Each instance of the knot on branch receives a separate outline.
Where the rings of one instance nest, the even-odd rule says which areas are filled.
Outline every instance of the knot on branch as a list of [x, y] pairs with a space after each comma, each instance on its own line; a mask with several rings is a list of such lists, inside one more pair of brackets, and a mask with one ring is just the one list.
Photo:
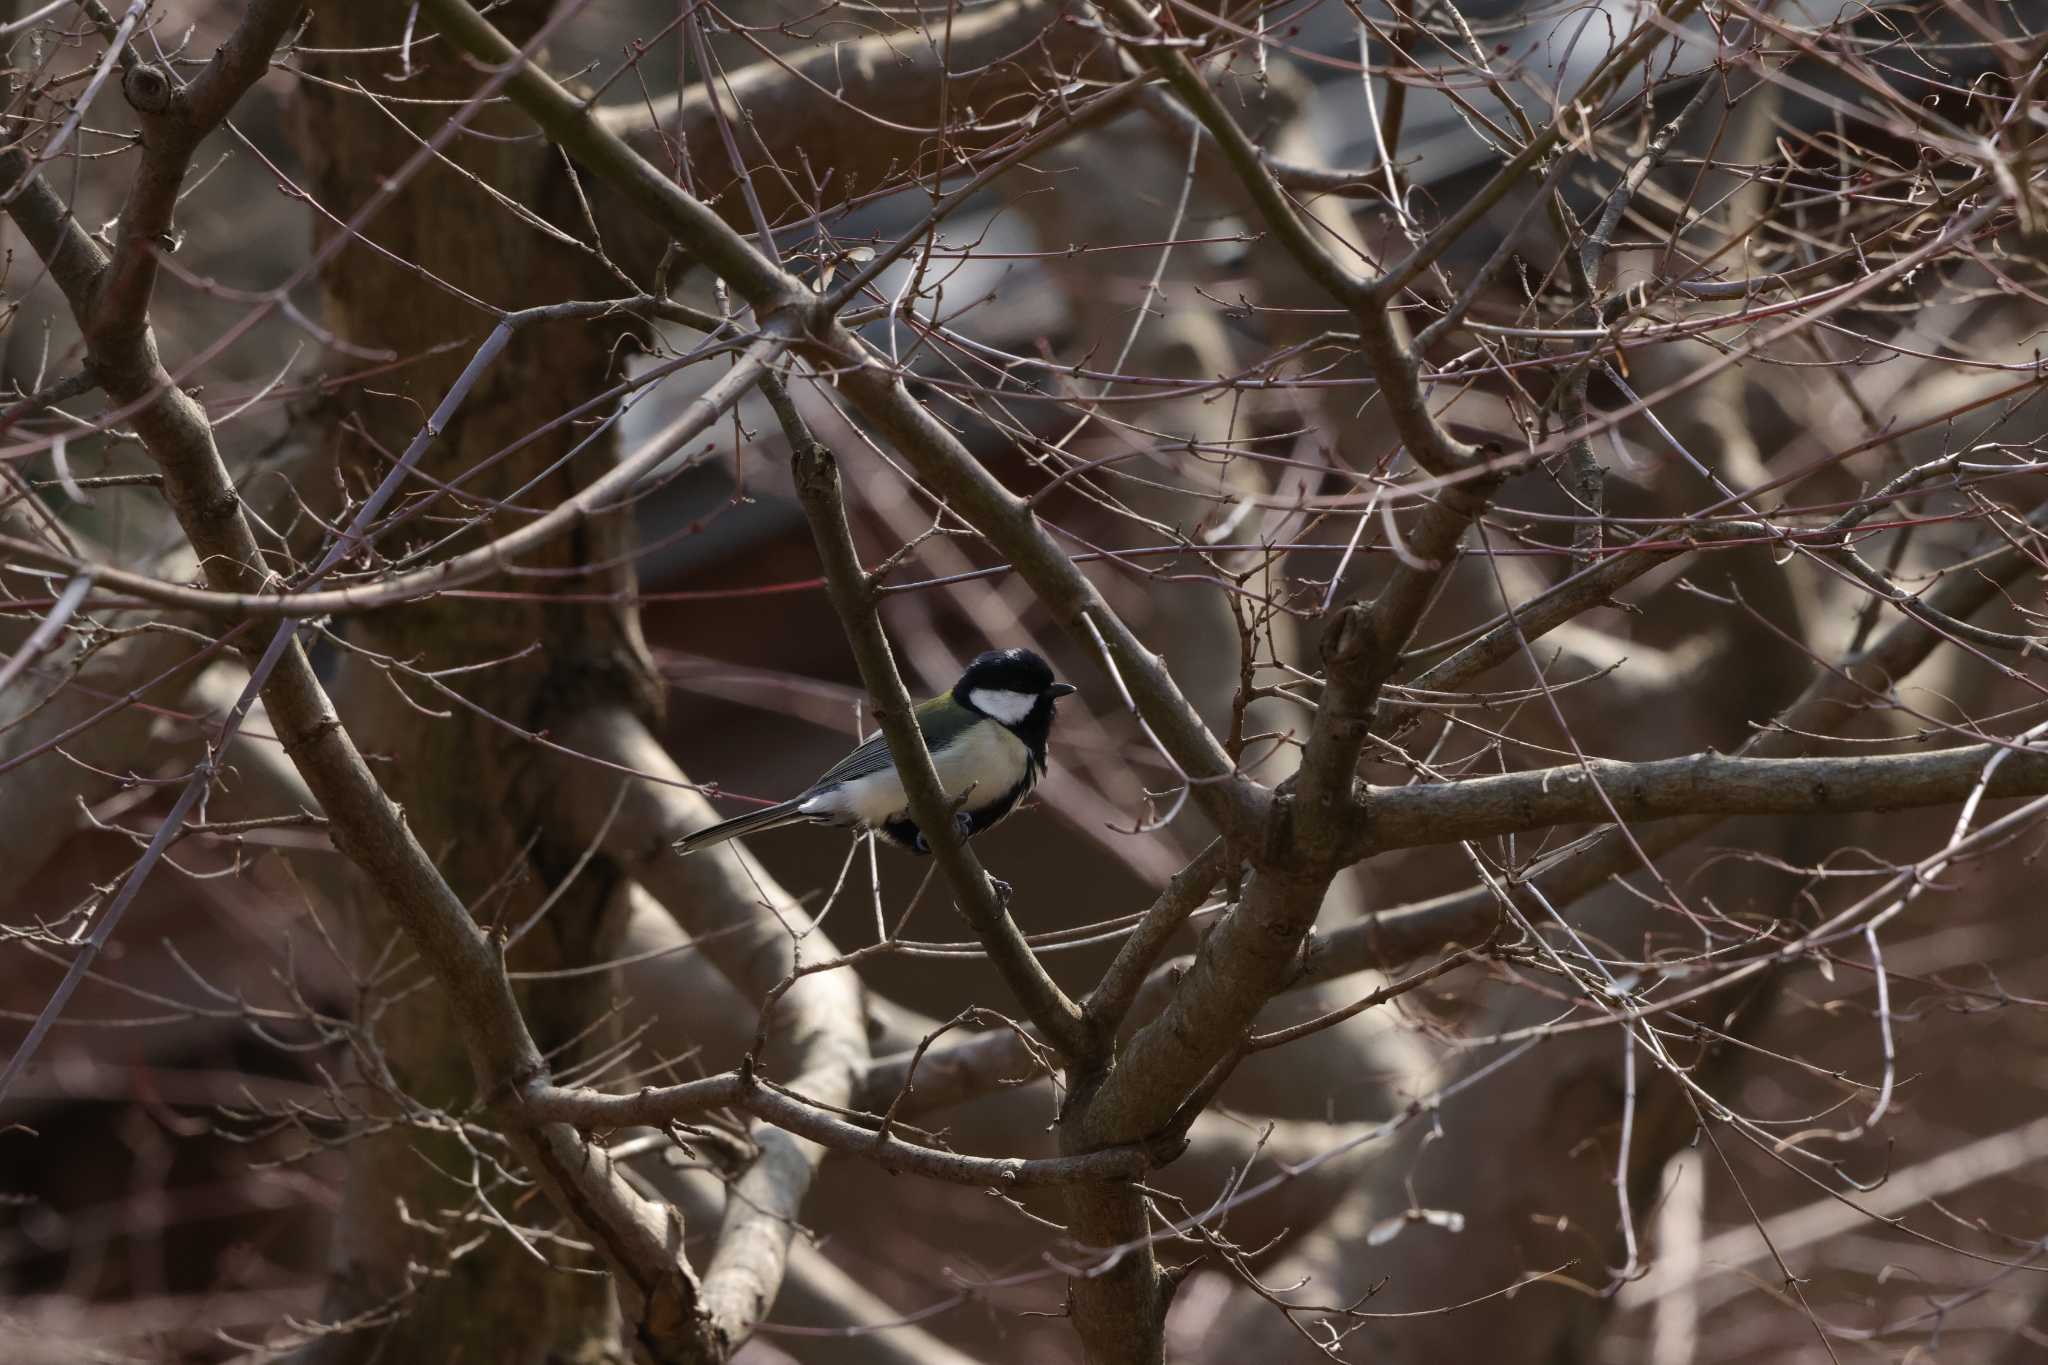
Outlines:
[[1352, 603], [1341, 609], [1325, 630], [1319, 645], [1321, 659], [1326, 671], [1340, 671], [1353, 674], [1371, 671], [1380, 654], [1379, 643], [1367, 610], [1362, 604]]
[[1326, 685], [1321, 705], [1348, 720], [1369, 723], [1375, 710], [1378, 687], [1396, 669], [1400, 658], [1398, 642], [1389, 642], [1373, 605], [1354, 603], [1343, 608], [1326, 626], [1318, 647]]
[[515, 1115], [522, 1112], [535, 1095], [549, 1084], [552, 1076], [546, 1063], [538, 1058], [533, 1058], [515, 1069], [504, 1081], [504, 1092], [509, 1098], [509, 1108]]
[[[293, 756], [325, 740], [342, 729], [340, 720], [330, 715], [320, 720], [318, 724], [301, 734], [284, 739], [280, 747], [286, 756]], [[345, 831], [335, 831], [333, 837], [345, 837]]]
[[763, 330], [777, 330], [786, 336], [830, 347], [836, 339], [833, 335], [837, 321], [837, 313], [816, 293], [801, 285], [792, 285], [779, 291], [772, 297], [754, 302], [755, 316]]
[[1209, 1258], [1205, 1255], [1179, 1265], [1162, 1266], [1159, 1287], [1159, 1293], [1154, 1315], [1158, 1326], [1163, 1329], [1177, 1292], [1191, 1273], [1208, 1262]]
[[830, 450], [814, 439], [793, 439], [792, 443], [791, 462], [793, 481], [799, 493], [835, 499], [839, 495], [840, 483], [836, 459]]
[[1475, 518], [1485, 510], [1508, 479], [1533, 464], [1527, 452], [1511, 459], [1508, 447], [1499, 439], [1470, 427], [1459, 428], [1471, 440], [1459, 442], [1460, 454], [1445, 470], [1439, 472], [1463, 475], [1446, 484], [1438, 493], [1438, 500], [1467, 520]]
[[1192, 1145], [1191, 1140], [1184, 1131], [1178, 1131], [1178, 1124], [1173, 1129], [1153, 1136], [1144, 1142], [1144, 1151], [1149, 1162], [1156, 1167], [1164, 1167], [1178, 1160]]
[[1295, 801], [1292, 793], [1279, 793], [1271, 803], [1262, 839], [1259, 861], [1262, 870], [1281, 866], [1292, 858], [1297, 846], [1297, 834], [1295, 816]]
[[131, 107], [143, 114], [160, 115], [169, 112], [177, 103], [179, 91], [165, 70], [153, 64], [137, 62], [123, 74], [122, 86], [124, 95]]

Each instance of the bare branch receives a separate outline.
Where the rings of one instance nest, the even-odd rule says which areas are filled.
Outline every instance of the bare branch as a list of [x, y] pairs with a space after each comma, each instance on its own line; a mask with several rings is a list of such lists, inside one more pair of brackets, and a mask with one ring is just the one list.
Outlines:
[[1025, 942], [1000, 895], [955, 826], [953, 811], [966, 794], [944, 792], [877, 614], [870, 579], [860, 566], [848, 527], [837, 463], [832, 453], [815, 439], [778, 378], [765, 381], [769, 399], [791, 445], [794, 481], [825, 570], [828, 588], [852, 647], [878, 723], [884, 733], [922, 836], [953, 889], [958, 905], [1035, 1024], [1065, 1055], [1081, 1059], [1100, 1049], [1079, 1008], [1054, 983]]
[[1977, 786], [1993, 756], [2011, 755], [1992, 776], [1986, 794], [1995, 797], [2036, 796], [2048, 791], [2048, 754], [1985, 743], [1916, 754], [1828, 758], [1727, 757], [1712, 753], [1638, 763], [1593, 759], [1590, 763], [1459, 782], [1374, 790], [1371, 829], [1355, 847], [1361, 851], [1433, 845], [1609, 818], [1597, 783], [1625, 819], [1654, 819], [1703, 815], [1826, 813], [1907, 809], [1960, 802]]

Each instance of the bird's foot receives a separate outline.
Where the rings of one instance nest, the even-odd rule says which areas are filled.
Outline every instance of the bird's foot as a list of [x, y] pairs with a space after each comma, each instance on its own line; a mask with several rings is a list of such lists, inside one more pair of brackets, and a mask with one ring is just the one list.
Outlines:
[[1007, 910], [1012, 897], [1012, 888], [1010, 884], [1002, 879], [990, 875], [989, 880], [1000, 908]]
[[[972, 816], [964, 811], [957, 811], [953, 814], [952, 821], [957, 839], [964, 844], [974, 833]], [[918, 831], [912, 841], [912, 851], [919, 855], [930, 855], [931, 848], [923, 832]]]

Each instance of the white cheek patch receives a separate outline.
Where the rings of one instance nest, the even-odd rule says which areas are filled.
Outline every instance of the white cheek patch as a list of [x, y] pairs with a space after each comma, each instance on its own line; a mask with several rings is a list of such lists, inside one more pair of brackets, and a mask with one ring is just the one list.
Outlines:
[[1006, 725], [1018, 724], [1030, 714], [1038, 702], [1038, 696], [1005, 689], [972, 689], [966, 698], [972, 706], [986, 715]]

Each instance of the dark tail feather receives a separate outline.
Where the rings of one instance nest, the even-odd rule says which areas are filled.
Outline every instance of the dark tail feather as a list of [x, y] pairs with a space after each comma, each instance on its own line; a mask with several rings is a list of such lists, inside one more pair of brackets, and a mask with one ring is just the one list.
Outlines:
[[722, 822], [684, 837], [672, 845], [679, 855], [687, 855], [738, 837], [809, 820], [799, 809], [799, 800], [791, 800]]

